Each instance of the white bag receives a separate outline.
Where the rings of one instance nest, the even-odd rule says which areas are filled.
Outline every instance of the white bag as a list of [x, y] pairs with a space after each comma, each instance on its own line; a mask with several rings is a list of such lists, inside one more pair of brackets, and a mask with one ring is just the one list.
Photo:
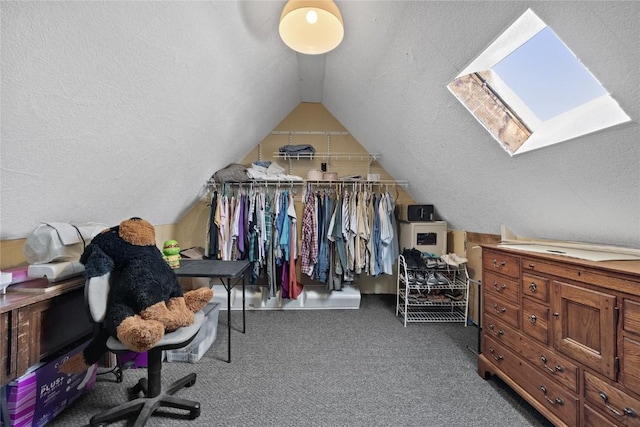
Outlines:
[[40, 224], [34, 231], [27, 236], [23, 249], [23, 252], [29, 264], [39, 264], [57, 261], [71, 261], [78, 260], [86, 247], [94, 237], [109, 226], [105, 224], [97, 223], [75, 223], [77, 224], [49, 222]]

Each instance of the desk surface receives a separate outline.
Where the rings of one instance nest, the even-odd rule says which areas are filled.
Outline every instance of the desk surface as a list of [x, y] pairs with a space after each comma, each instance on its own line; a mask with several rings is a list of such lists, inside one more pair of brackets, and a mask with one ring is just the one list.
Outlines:
[[52, 299], [61, 295], [67, 293], [84, 286], [86, 279], [80, 276], [68, 279], [52, 284], [51, 288], [47, 290], [37, 291], [21, 291], [18, 287], [8, 286], [6, 294], [0, 294], [0, 313], [4, 313], [40, 302], [46, 300]]
[[249, 261], [243, 260], [234, 261], [212, 260], [203, 260], [181, 259], [179, 268], [174, 269], [175, 274], [180, 277], [198, 277], [221, 278], [236, 278], [242, 276], [250, 266]]

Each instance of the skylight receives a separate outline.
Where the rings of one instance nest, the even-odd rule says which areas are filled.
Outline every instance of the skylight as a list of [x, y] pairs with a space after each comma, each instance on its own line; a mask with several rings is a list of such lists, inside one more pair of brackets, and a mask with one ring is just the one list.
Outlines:
[[[527, 104], [540, 120], [544, 121], [591, 101], [600, 96], [607, 95], [606, 91], [596, 79], [568, 49], [549, 27], [546, 27], [494, 66], [491, 69]], [[541, 79], [537, 76], [546, 76]]]
[[564, 141], [631, 120], [601, 84], [552, 30], [531, 11], [527, 10], [523, 15], [454, 79], [447, 87], [505, 149], [511, 155], [517, 154]]

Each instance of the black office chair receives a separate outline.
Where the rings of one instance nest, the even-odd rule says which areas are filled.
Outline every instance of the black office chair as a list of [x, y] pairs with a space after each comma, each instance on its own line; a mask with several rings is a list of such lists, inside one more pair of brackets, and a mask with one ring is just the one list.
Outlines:
[[[200, 311], [195, 314], [194, 324], [166, 334], [161, 341], [147, 352], [147, 378], [140, 379], [136, 385], [129, 390], [137, 397], [120, 405], [93, 416], [90, 421], [90, 426], [103, 426], [113, 422], [127, 418], [136, 413], [138, 414], [134, 427], [144, 426], [153, 413], [160, 407], [170, 407], [189, 411], [189, 419], [196, 419], [200, 414], [200, 403], [173, 396], [173, 394], [184, 387], [189, 387], [195, 384], [196, 374], [192, 373], [166, 387], [162, 388], [161, 381], [162, 359], [163, 350], [182, 348], [189, 344], [195, 337], [205, 320], [204, 312]], [[85, 296], [91, 319], [97, 323], [101, 323], [104, 319], [106, 313], [111, 276], [111, 272], [104, 275], [88, 279], [85, 285]], [[109, 350], [116, 354], [131, 351], [114, 337], [110, 337], [107, 343]], [[139, 396], [142, 391], [143, 397]]]

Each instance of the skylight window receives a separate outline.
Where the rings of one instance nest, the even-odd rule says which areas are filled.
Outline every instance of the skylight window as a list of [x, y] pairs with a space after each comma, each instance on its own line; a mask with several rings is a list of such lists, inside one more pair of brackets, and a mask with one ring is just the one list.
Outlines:
[[447, 87], [505, 149], [510, 156], [564, 141], [631, 120], [599, 82], [552, 30], [531, 11], [527, 11], [452, 81]]

